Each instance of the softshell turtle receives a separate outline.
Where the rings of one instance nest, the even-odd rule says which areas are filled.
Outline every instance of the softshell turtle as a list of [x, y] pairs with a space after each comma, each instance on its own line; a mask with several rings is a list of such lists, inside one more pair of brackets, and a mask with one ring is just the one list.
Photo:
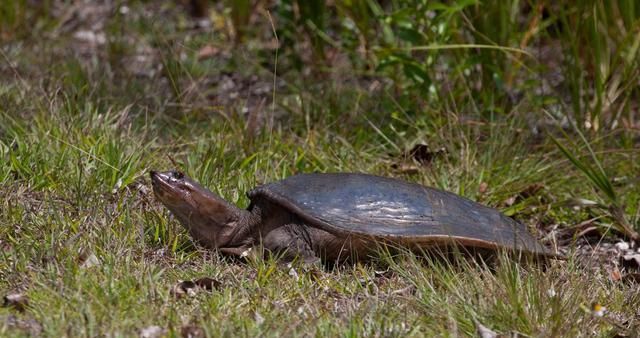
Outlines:
[[240, 255], [253, 246], [260, 245], [270, 251], [280, 253], [285, 259], [302, 258], [306, 262], [366, 258], [381, 243], [413, 249], [422, 249], [454, 243], [468, 248], [502, 249], [539, 255], [551, 254], [521, 224], [493, 209], [451, 193], [391, 178], [355, 173], [319, 173], [295, 175], [279, 181], [259, 186], [247, 193], [251, 201], [247, 211], [236, 207], [179, 172], [171, 171], [161, 173], [150, 171], [155, 194], [201, 245], [229, 254]]

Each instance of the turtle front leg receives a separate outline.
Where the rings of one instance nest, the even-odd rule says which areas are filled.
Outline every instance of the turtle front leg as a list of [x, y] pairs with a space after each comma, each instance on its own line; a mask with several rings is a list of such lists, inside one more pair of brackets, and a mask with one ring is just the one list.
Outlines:
[[292, 261], [297, 257], [303, 260], [304, 264], [313, 265], [319, 263], [320, 259], [316, 254], [313, 249], [311, 236], [304, 225], [292, 223], [277, 228], [266, 234], [262, 239], [262, 245], [271, 252], [280, 255], [286, 261]]

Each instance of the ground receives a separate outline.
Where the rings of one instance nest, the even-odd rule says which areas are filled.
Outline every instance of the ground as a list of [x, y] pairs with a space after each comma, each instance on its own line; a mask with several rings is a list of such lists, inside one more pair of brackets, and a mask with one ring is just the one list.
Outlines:
[[[185, 1], [79, 1], [69, 5], [56, 1], [20, 1], [0, 3], [0, 293], [5, 300], [0, 312], [0, 335], [5, 336], [375, 336], [466, 336], [498, 334], [534, 336], [633, 336], [638, 330], [640, 252], [634, 240], [640, 219], [640, 140], [638, 66], [640, 8], [628, 1], [547, 4], [543, 1], [483, 3], [464, 2], [442, 3], [367, 1], [338, 2], [258, 1], [243, 12], [244, 1], [210, 4], [204, 17], [193, 18]], [[450, 257], [382, 254], [372, 262], [317, 270], [251, 255], [246, 261], [230, 259], [195, 245], [182, 227], [153, 196], [147, 172], [177, 168], [241, 207], [249, 205], [245, 192], [257, 185], [304, 172], [363, 172], [394, 177], [451, 191], [498, 209], [521, 222], [543, 244], [567, 258], [536, 263], [501, 253], [488, 263], [461, 254]]]

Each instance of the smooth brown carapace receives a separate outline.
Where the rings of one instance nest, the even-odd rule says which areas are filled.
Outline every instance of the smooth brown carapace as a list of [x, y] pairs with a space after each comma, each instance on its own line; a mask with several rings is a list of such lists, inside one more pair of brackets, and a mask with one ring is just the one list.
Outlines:
[[289, 260], [299, 257], [306, 262], [335, 261], [366, 258], [382, 243], [412, 249], [422, 249], [453, 244], [480, 249], [503, 249], [543, 256], [552, 255], [530, 235], [522, 225], [492, 209], [454, 194], [395, 179], [358, 173], [302, 174], [258, 187], [248, 193], [251, 203], [246, 211], [236, 207], [179, 172], [171, 171], [161, 173], [151, 171], [152, 184], [156, 196], [188, 230], [194, 239], [206, 247], [219, 250], [227, 254], [240, 255], [248, 249], [258, 245]]

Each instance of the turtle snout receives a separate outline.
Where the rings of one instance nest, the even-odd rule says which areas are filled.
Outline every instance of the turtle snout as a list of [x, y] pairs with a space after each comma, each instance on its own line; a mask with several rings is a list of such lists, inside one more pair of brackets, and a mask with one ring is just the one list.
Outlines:
[[173, 181], [173, 175], [169, 172], [164, 172], [150, 171], [150, 175], [152, 186], [157, 189], [163, 187], [167, 185], [170, 185], [170, 182]]
[[176, 171], [159, 172], [155, 171], [151, 170], [153, 171], [150, 171], [150, 176], [153, 181], [161, 181], [168, 182], [178, 180], [180, 180], [184, 178], [184, 174], [181, 173]]
[[161, 181], [166, 181], [167, 179], [166, 174], [151, 170], [149, 173], [151, 180], [154, 185]]
[[180, 200], [182, 197], [181, 192], [178, 181], [174, 177], [173, 172], [162, 172], [150, 171], [151, 183], [155, 195], [160, 201], [166, 205], [173, 204], [176, 200]]
[[184, 190], [186, 185], [185, 184], [186, 177], [183, 173], [176, 171], [170, 171], [162, 172], [150, 171], [150, 175], [153, 187], [157, 190]]

